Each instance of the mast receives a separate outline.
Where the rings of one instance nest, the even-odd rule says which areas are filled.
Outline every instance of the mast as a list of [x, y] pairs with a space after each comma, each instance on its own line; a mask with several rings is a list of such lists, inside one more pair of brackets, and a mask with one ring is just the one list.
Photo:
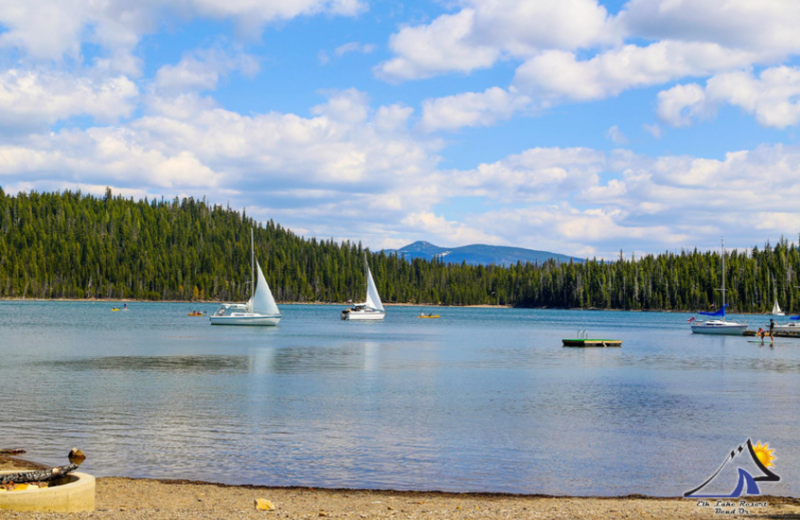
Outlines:
[[251, 298], [255, 293], [255, 269], [254, 250], [254, 246], [253, 231], [251, 227], [251, 285], [252, 283], [251, 290]]
[[726, 301], [725, 268], [725, 256], [724, 239], [721, 239], [722, 253], [722, 299], [723, 319], [724, 321], [725, 307]]

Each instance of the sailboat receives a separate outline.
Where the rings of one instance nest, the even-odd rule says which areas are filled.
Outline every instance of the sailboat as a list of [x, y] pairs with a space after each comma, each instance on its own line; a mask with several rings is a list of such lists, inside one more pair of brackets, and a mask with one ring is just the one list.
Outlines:
[[725, 256], [724, 241], [722, 241], [722, 252], [721, 256], [722, 260], [722, 306], [717, 312], [698, 312], [702, 315], [722, 318], [717, 320], [697, 321], [692, 321], [691, 328], [693, 333], [723, 335], [733, 335], [742, 336], [747, 326], [746, 323], [729, 322], [725, 320], [725, 310], [727, 306], [725, 302], [725, 296], [726, 292], [725, 285]]
[[367, 280], [367, 287], [366, 302], [354, 305], [352, 308], [346, 309], [341, 312], [341, 320], [383, 320], [385, 316], [385, 310], [382, 304], [375, 284], [365, 256], [365, 276]]
[[772, 310], [772, 315], [779, 316], [784, 316], [785, 314], [781, 309], [779, 305], [777, 300], [776, 299]]
[[259, 264], [255, 259], [254, 253], [253, 234], [251, 229], [251, 280], [256, 280], [251, 297], [247, 303], [223, 303], [219, 309], [209, 318], [212, 325], [241, 325], [274, 326], [278, 324], [282, 316], [279, 310]]

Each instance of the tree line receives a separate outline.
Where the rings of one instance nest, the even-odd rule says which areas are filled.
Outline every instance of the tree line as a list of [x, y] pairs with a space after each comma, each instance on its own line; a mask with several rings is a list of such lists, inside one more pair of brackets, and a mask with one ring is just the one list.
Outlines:
[[[698, 311], [721, 305], [721, 259], [719, 251], [686, 251], [607, 261], [520, 263], [508, 266], [477, 266], [416, 259], [412, 261], [363, 248], [360, 243], [302, 238], [272, 221], [260, 223], [241, 212], [193, 198], [134, 201], [107, 191], [102, 198], [77, 192], [6, 194], [0, 187], [0, 298], [126, 299], [200, 301], [244, 301], [249, 297], [250, 229], [254, 229], [256, 257], [278, 302], [341, 302], [364, 299], [366, 285], [363, 264], [366, 255], [383, 301], [391, 303], [462, 305], [488, 304], [533, 307]], [[729, 312], [768, 312], [777, 298], [787, 312], [800, 313], [800, 290], [797, 275], [800, 270], [800, 249], [783, 238], [774, 246], [727, 253], [725, 265]]]

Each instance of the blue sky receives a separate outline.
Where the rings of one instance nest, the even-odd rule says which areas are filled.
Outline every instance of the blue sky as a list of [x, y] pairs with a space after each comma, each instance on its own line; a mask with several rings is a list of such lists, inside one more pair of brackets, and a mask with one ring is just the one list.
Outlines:
[[485, 243], [545, 250], [583, 257], [616, 258], [621, 248], [627, 255], [717, 247], [722, 236], [728, 247], [751, 248], [785, 237], [795, 241], [800, 231], [800, 147], [797, 129], [800, 118], [800, 4], [778, 0], [638, 0], [607, 2], [592, 0], [460, 0], [443, 2], [340, 0], [150, 0], [31, 0], [0, 5], [0, 184], [6, 192], [66, 190], [102, 194], [106, 188], [133, 198], [191, 196], [240, 209], [260, 220], [272, 219], [302, 236], [360, 241], [371, 249], [396, 248], [419, 239], [445, 246]]

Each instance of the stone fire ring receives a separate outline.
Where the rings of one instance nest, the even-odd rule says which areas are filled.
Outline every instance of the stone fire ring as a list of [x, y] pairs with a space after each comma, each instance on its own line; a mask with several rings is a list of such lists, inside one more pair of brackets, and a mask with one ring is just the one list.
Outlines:
[[[95, 477], [86, 473], [72, 472], [65, 476], [51, 481], [47, 488], [5, 492], [0, 491], [0, 510], [53, 512], [74, 512], [93, 511], [95, 507]], [[0, 473], [14, 473], [18, 471], [0, 471]]]

